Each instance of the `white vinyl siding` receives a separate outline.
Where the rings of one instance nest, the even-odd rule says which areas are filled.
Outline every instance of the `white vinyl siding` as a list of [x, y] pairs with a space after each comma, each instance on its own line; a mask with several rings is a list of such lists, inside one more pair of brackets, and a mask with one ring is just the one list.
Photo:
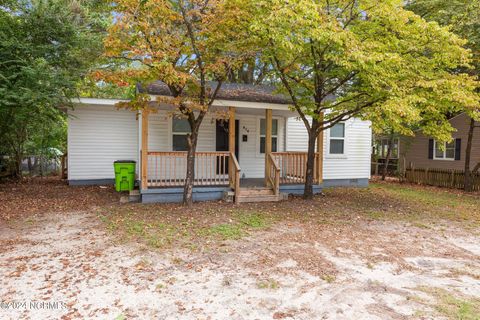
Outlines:
[[[69, 112], [68, 145], [69, 159], [69, 180], [114, 179], [113, 164], [115, 160], [136, 160], [138, 173], [139, 143], [139, 123], [134, 112], [123, 110], [117, 110], [114, 106], [80, 105]], [[369, 178], [370, 172], [371, 128], [369, 122], [356, 119], [350, 119], [345, 124], [345, 154], [340, 157], [332, 157], [328, 155], [328, 131], [324, 136], [325, 153], [324, 158], [324, 179], [346, 179]], [[240, 113], [235, 115], [239, 123], [239, 162], [241, 169], [241, 175], [247, 178], [263, 178], [265, 156], [259, 152], [260, 148], [260, 120], [265, 115]], [[293, 117], [287, 118], [274, 116], [278, 121], [278, 151], [306, 151], [308, 138], [303, 122]], [[172, 151], [172, 119], [165, 110], [161, 110], [157, 113], [152, 113], [149, 117], [149, 126], [148, 145], [150, 151]], [[197, 151], [215, 151], [216, 143], [216, 124], [214, 115], [207, 115], [201, 125]], [[247, 135], [247, 142], [242, 139], [243, 135]]]
[[[357, 119], [351, 119], [345, 122], [345, 137], [344, 154], [340, 155], [330, 155], [328, 151], [329, 149], [329, 131], [324, 132], [324, 168], [323, 175], [324, 179], [351, 179], [370, 178], [371, 154], [370, 156], [372, 134], [370, 122]], [[292, 117], [287, 119], [287, 138], [286, 151], [307, 151], [308, 147], [308, 136], [304, 124], [300, 119]]]
[[113, 106], [78, 105], [72, 110], [67, 111], [69, 115], [68, 126], [68, 180], [114, 179], [113, 161], [117, 160], [134, 160], [138, 162], [138, 130], [136, 116], [135, 112], [124, 110], [118, 110]]

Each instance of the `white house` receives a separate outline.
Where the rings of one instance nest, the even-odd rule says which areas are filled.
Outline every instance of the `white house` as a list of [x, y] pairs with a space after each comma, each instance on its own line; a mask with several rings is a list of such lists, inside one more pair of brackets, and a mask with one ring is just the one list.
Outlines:
[[[289, 101], [282, 96], [274, 94], [272, 87], [231, 84], [225, 84], [219, 93], [213, 107], [201, 125], [197, 150], [194, 201], [219, 199], [230, 193], [237, 202], [278, 200], [285, 194], [291, 193], [296, 194], [302, 193], [306, 166], [307, 134], [303, 123], [289, 107]], [[113, 161], [118, 160], [135, 160], [137, 164], [137, 177], [143, 202], [168, 202], [181, 201], [186, 164], [186, 135], [190, 129], [186, 120], [171, 117], [172, 106], [164, 105], [157, 106], [157, 112], [144, 114], [126, 110], [119, 110], [114, 106], [120, 100], [81, 98], [69, 112], [68, 131], [68, 178], [70, 185], [103, 184], [114, 183]], [[354, 118], [338, 124], [325, 132], [319, 140], [315, 166], [315, 191], [319, 192], [322, 187], [341, 186], [367, 186], [370, 175], [371, 127], [369, 122]], [[155, 83], [142, 90], [155, 97], [169, 95], [169, 90], [161, 83]]]

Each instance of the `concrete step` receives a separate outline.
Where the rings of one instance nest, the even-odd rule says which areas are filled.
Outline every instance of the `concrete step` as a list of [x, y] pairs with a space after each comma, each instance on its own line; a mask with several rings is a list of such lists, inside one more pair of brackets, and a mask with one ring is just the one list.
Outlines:
[[139, 190], [133, 190], [128, 192], [130, 193], [127, 195], [122, 195], [120, 198], [120, 202], [123, 203], [140, 202], [141, 198], [141, 195]]

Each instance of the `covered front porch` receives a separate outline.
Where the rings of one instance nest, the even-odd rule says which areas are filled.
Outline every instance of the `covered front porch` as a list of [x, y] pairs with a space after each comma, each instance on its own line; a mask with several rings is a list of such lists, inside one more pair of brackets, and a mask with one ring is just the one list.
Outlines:
[[[306, 177], [307, 152], [287, 151], [286, 119], [296, 116], [287, 106], [275, 106], [271, 108], [262, 108], [261, 104], [256, 104], [254, 108], [243, 106], [216, 107], [200, 129], [199, 143], [195, 157], [194, 200], [213, 200], [228, 194], [235, 203], [257, 201], [275, 201], [284, 198], [283, 193], [294, 193], [302, 188]], [[165, 202], [176, 200], [181, 196], [186, 174], [187, 152], [175, 150], [181, 147], [181, 132], [175, 127], [181, 127], [168, 114], [144, 112], [141, 115], [140, 135], [141, 145], [140, 153], [141, 193], [150, 197], [156, 194], [158, 199], [166, 199]], [[319, 186], [322, 182], [322, 163], [323, 137], [317, 138], [317, 152], [315, 156], [314, 175], [314, 183]], [[228, 116], [221, 119], [216, 118], [220, 111]], [[160, 139], [157, 135], [162, 133], [168, 137]], [[162, 130], [162, 126], [168, 129]]]

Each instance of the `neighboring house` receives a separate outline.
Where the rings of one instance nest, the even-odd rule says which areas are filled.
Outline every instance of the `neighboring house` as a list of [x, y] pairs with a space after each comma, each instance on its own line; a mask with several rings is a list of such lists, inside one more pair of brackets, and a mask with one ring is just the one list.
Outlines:
[[[396, 138], [392, 154], [392, 160], [394, 164], [398, 160], [400, 173], [406, 168], [431, 169], [449, 169], [464, 170], [466, 148], [467, 144], [470, 119], [464, 112], [448, 120], [457, 131], [452, 134], [453, 140], [447, 143], [439, 143], [434, 139], [419, 132], [415, 137], [404, 137]], [[477, 127], [474, 132], [471, 159], [471, 169], [480, 161], [480, 131]], [[376, 141], [377, 148], [376, 153], [380, 163], [385, 159], [388, 142], [387, 137], [379, 137]]]
[[[194, 201], [221, 199], [227, 193], [237, 202], [279, 200], [285, 193], [302, 194], [305, 176], [307, 143], [307, 133], [303, 123], [289, 107], [289, 101], [282, 96], [274, 94], [272, 87], [231, 84], [224, 84], [212, 108], [203, 121], [200, 130], [197, 150]], [[101, 184], [114, 183], [113, 161], [130, 159], [137, 161], [137, 175], [143, 202], [181, 202], [186, 168], [186, 136], [190, 130], [186, 120], [172, 117], [173, 106], [161, 104], [157, 112], [148, 114], [116, 109], [115, 105], [119, 100], [82, 98], [69, 113], [68, 130], [68, 177], [70, 185]], [[350, 119], [326, 131], [319, 146], [321, 152], [316, 154], [315, 175], [315, 192], [320, 192], [322, 187], [339, 186], [367, 186], [370, 174], [371, 123], [357, 119]], [[169, 96], [169, 91], [163, 83], [155, 83], [140, 91], [152, 95], [152, 100], [159, 96]]]

